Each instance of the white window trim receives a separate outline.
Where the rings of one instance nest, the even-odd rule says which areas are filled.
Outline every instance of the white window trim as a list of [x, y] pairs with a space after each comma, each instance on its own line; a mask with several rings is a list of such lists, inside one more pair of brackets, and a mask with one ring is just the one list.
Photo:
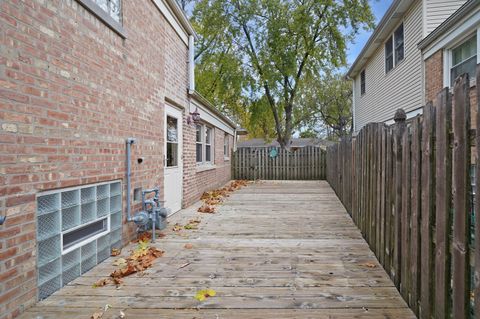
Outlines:
[[[456, 39], [450, 43], [448, 47], [443, 50], [443, 86], [446, 87], [451, 88], [451, 78], [452, 58], [453, 60], [452, 52], [453, 50], [467, 40], [472, 37], [476, 34], [477, 40], [477, 64], [480, 64], [480, 56], [479, 52], [480, 46], [480, 27], [478, 27], [473, 31], [468, 33]], [[470, 78], [470, 86], [476, 86], [476, 78]]]
[[[387, 75], [391, 72], [406, 59], [406, 43], [405, 30], [405, 26], [404, 21], [401, 21], [394, 29], [389, 35], [384, 43], [383, 47], [384, 55], [384, 74]], [[402, 25], [403, 25], [403, 59], [397, 62], [394, 60], [396, 60], [395, 51], [395, 34], [396, 30]], [[387, 71], [386, 64], [386, 52], [385, 45], [390, 38], [392, 39], [392, 61], [393, 65], [391, 69]]]
[[[107, 215], [92, 221], [85, 224], [80, 225], [68, 230], [69, 231], [62, 231], [60, 237], [61, 245], [62, 253], [61, 251], [62, 256], [78, 248], [86, 245], [101, 237], [106, 235], [110, 233], [111, 229], [110, 214]], [[63, 236], [68, 233], [72, 232], [80, 228], [90, 225], [103, 219], [107, 219], [107, 229], [104, 231], [93, 236], [83, 240], [69, 247], [64, 249], [63, 244]]]
[[[230, 160], [230, 135], [226, 133], [224, 135], [224, 160]], [[226, 155], [225, 152], [225, 145], [226, 147]]]
[[[105, 215], [94, 220], [88, 222], [84, 224], [81, 224], [70, 229], [60, 232], [60, 247], [62, 256], [72, 251], [93, 241], [111, 232], [111, 213]], [[94, 223], [106, 218], [107, 220], [107, 230], [93, 236], [85, 239], [69, 247], [64, 249], [63, 244], [63, 235], [71, 232], [75, 230]], [[42, 192], [37, 194], [36, 197], [59, 193], [73, 190], [77, 190], [81, 191], [81, 189], [96, 186], [96, 187], [108, 184], [112, 184], [120, 181], [120, 188], [123, 189], [122, 180], [112, 180], [114, 181], [109, 181], [97, 183], [78, 186], [68, 187], [60, 189], [56, 189]]]
[[[202, 160], [200, 161], [196, 161], [197, 166], [213, 166], [214, 164], [214, 155], [215, 141], [214, 137], [215, 133], [215, 129], [214, 127], [204, 123], [200, 123], [201, 129], [201, 142], [196, 141], [196, 145], [201, 143], [202, 147]], [[206, 145], [207, 147], [206, 138], [206, 130], [208, 127], [211, 131], [210, 140], [209, 146], [210, 144], [210, 161], [206, 161]], [[196, 147], [195, 149], [195, 158], [196, 156]]]

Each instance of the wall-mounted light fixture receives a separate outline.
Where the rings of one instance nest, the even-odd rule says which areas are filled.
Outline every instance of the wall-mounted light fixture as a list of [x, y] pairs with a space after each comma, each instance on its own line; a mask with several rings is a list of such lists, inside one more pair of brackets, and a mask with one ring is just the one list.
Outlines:
[[187, 124], [198, 124], [200, 122], [201, 116], [200, 118], [200, 113], [198, 111], [198, 106], [193, 113], [191, 112], [190, 111], [190, 115], [187, 119]]

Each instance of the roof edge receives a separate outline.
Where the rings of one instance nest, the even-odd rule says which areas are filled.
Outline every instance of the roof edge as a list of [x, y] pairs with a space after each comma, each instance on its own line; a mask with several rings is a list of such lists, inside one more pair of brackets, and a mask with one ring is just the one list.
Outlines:
[[188, 35], [192, 35], [197, 41], [198, 37], [198, 36], [189, 20], [184, 11], [179, 5], [176, 0], [164, 0], [171, 8], [178, 19], [183, 28], [187, 31]]
[[351, 76], [356, 67], [360, 64], [361, 60], [366, 52], [374, 42], [380, 33], [387, 25], [389, 21], [390, 21], [396, 10], [404, 0], [394, 0], [388, 9], [371, 35], [353, 63], [346, 74], [347, 77], [351, 78]]
[[421, 50], [425, 49], [425, 48], [431, 44], [446, 31], [453, 26], [463, 18], [473, 11], [471, 10], [480, 4], [480, 0], [470, 0], [465, 3], [436, 28], [426, 37], [421, 41], [417, 44], [417, 48]]

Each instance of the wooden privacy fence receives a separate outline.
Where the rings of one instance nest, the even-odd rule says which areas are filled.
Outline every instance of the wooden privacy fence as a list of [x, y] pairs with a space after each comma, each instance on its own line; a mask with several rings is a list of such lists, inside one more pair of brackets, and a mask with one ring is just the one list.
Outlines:
[[[479, 211], [480, 193], [474, 195], [472, 184], [479, 179], [479, 170], [472, 176], [471, 158], [478, 158], [479, 149], [473, 145], [480, 145], [480, 130], [476, 127], [476, 135], [472, 134], [469, 95], [470, 89], [468, 75], [456, 79], [453, 97], [446, 88], [439, 93], [434, 102], [426, 104], [423, 116], [418, 116], [406, 122], [404, 113], [397, 111], [395, 124], [389, 127], [381, 123], [372, 123], [363, 128], [355, 139], [346, 139], [327, 149], [327, 179], [345, 206], [379, 260], [412, 310], [421, 318], [480, 318], [480, 247], [475, 239], [480, 237], [480, 218], [474, 218], [474, 211]], [[477, 68], [477, 84], [480, 79]], [[479, 121], [477, 112], [477, 127]]]
[[234, 178], [253, 180], [259, 179], [266, 180], [320, 180], [326, 178], [326, 151], [319, 147], [310, 146], [288, 150], [274, 147], [259, 147], [239, 148], [234, 153], [232, 166]]

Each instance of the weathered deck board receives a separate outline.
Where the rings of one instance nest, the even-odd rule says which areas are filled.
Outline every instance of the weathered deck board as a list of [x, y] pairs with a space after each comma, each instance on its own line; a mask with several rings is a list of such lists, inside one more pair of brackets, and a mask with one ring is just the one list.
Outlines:
[[[112, 264], [114, 258], [109, 259], [26, 312], [21, 318], [81, 318], [87, 318], [105, 304], [113, 306], [101, 318], [115, 318], [121, 309], [128, 318], [263, 318], [415, 318], [376, 259], [350, 218], [326, 182], [297, 182], [260, 182], [249, 186], [231, 195], [216, 215], [199, 214], [194, 207], [182, 211], [172, 217], [165, 237], [157, 240], [156, 246], [165, 251], [165, 256], [157, 260], [150, 270], [127, 277], [120, 288], [109, 286], [92, 289], [92, 284], [98, 279], [106, 277], [115, 268]], [[176, 233], [171, 231], [171, 225], [177, 222], [183, 224], [193, 217], [198, 217], [202, 220], [198, 230], [186, 230]], [[218, 295], [200, 303], [193, 298], [197, 290], [208, 287], [215, 289]], [[184, 249], [185, 243], [191, 243], [194, 249]], [[125, 256], [133, 245], [122, 250]]]

